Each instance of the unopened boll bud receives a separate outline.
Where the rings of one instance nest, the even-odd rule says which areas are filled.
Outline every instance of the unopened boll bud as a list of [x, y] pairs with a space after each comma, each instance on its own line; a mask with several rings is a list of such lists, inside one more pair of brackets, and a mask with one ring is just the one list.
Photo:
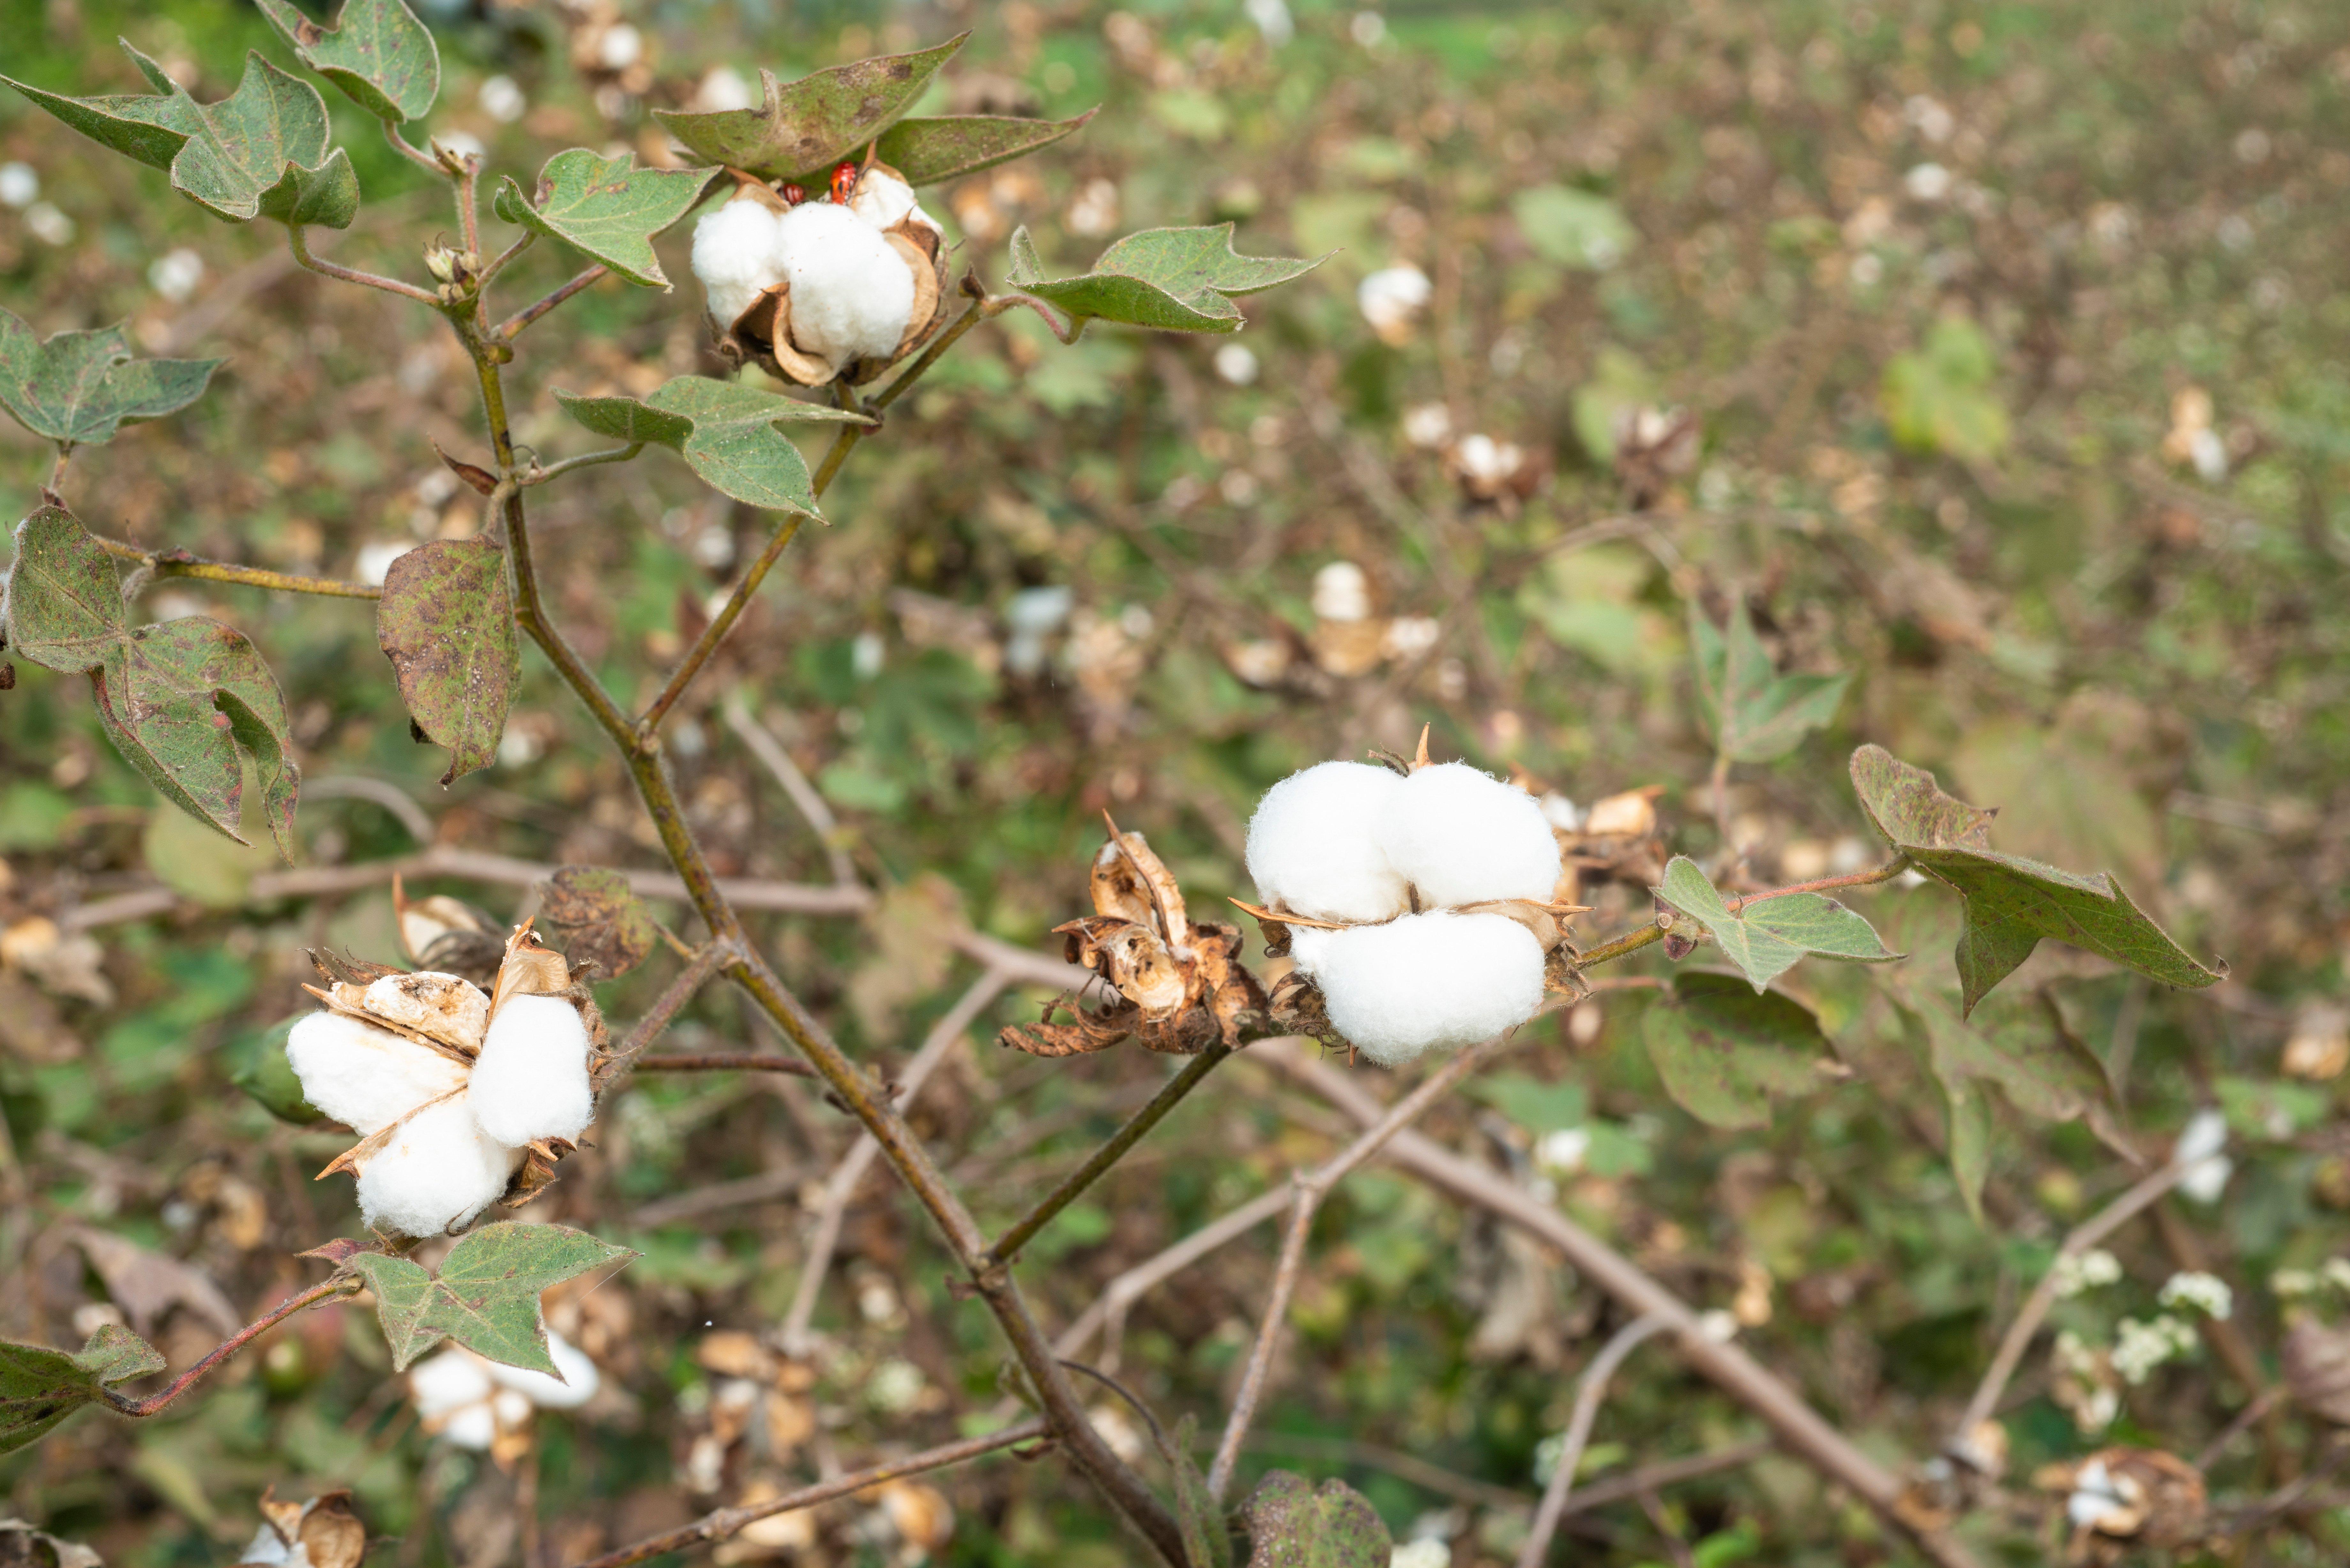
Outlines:
[[458, 275], [458, 264], [460, 253], [450, 247], [436, 242], [427, 246], [424, 252], [424, 259], [428, 271], [438, 281], [445, 284], [454, 282]]

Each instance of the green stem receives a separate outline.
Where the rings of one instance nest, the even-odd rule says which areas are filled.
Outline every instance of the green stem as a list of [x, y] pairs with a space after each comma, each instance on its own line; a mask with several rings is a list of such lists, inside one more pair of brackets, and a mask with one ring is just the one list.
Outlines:
[[665, 718], [726, 638], [765, 577], [806, 520], [801, 514], [787, 515], [705, 628], [633, 728], [630, 744], [641, 748], [653, 746]]
[[47, 494], [62, 497], [62, 484], [77, 443], [69, 441], [57, 441], [57, 453], [49, 477], [44, 488]]
[[403, 281], [343, 266], [315, 256], [307, 247], [303, 225], [287, 224], [290, 250], [298, 265], [319, 275], [390, 293], [441, 309], [442, 302], [434, 293]]
[[92, 539], [110, 556], [137, 563], [151, 569], [156, 577], [186, 577], [328, 597], [361, 599], [380, 599], [383, 589], [368, 584], [320, 578], [203, 559], [180, 549], [159, 555], [128, 543], [93, 535]]
[[188, 1368], [163, 1389], [144, 1398], [134, 1398], [103, 1388], [109, 1405], [119, 1413], [137, 1419], [151, 1417], [164, 1409], [218, 1366], [231, 1358], [259, 1335], [287, 1318], [331, 1296], [355, 1293], [364, 1282], [357, 1278], [332, 1278], [291, 1298], [265, 1316], [242, 1329]]
[[1008, 1265], [1029, 1241], [1139, 1142], [1222, 1061], [1232, 1054], [1232, 1048], [1218, 1043], [1198, 1054], [1147, 1104], [1083, 1164], [1000, 1238], [989, 1251], [990, 1259]]
[[519, 483], [526, 486], [543, 484], [561, 475], [576, 470], [597, 465], [629, 461], [640, 453], [645, 443], [636, 442], [619, 448], [608, 449], [561, 461], [549, 466], [534, 468], [520, 478]]
[[588, 268], [484, 334], [489, 339], [510, 341], [523, 330], [550, 311], [607, 275], [608, 268], [599, 263]]

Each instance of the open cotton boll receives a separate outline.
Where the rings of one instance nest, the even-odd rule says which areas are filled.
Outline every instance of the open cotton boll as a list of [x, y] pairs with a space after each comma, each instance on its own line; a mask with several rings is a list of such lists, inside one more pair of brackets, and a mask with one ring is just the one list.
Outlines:
[[474, 1066], [468, 1093], [473, 1114], [485, 1133], [502, 1144], [517, 1147], [551, 1137], [575, 1140], [593, 1118], [593, 1100], [587, 1065], [588, 1037], [579, 1012], [570, 1002], [557, 996], [509, 996], [493, 1021]]
[[759, 296], [785, 278], [780, 226], [782, 217], [756, 201], [733, 199], [700, 220], [695, 230], [691, 256], [692, 270], [704, 289], [710, 312], [723, 326], [731, 327]]
[[454, 1058], [347, 1014], [321, 1011], [301, 1020], [289, 1033], [286, 1049], [288, 1063], [302, 1085], [305, 1099], [319, 1112], [364, 1136], [374, 1133], [419, 1106], [464, 1085], [467, 1068]]
[[518, 1153], [484, 1134], [463, 1096], [429, 1106], [400, 1125], [385, 1147], [368, 1159], [356, 1184], [362, 1217], [370, 1227], [427, 1239], [472, 1220], [504, 1192]]
[[463, 1407], [486, 1401], [494, 1388], [484, 1361], [468, 1351], [453, 1346], [416, 1364], [407, 1375], [411, 1400], [421, 1417], [428, 1421]]
[[543, 1372], [493, 1363], [487, 1366], [487, 1375], [504, 1387], [525, 1396], [534, 1406], [545, 1408], [575, 1408], [594, 1397], [600, 1385], [600, 1375], [594, 1362], [551, 1329], [547, 1331], [548, 1351], [562, 1376], [560, 1380]]
[[1540, 1008], [1544, 994], [1544, 956], [1539, 940], [1523, 925], [1504, 916], [1437, 911], [1322, 933], [1299, 962], [1322, 992], [1330, 1022], [1346, 1039], [1379, 1064], [1394, 1066], [1431, 1048], [1467, 1046], [1526, 1021]]
[[894, 356], [910, 318], [916, 295], [913, 275], [905, 259], [879, 231], [861, 220], [848, 208], [827, 202], [810, 202], [795, 208], [780, 218], [782, 254], [790, 286], [790, 332], [797, 347], [843, 368], [859, 358]]
[[[849, 204], [850, 210], [874, 230], [887, 230], [918, 210], [914, 190], [907, 182], [879, 168], [868, 169], [859, 179]], [[923, 222], [930, 222], [926, 213], [922, 215]]]
[[437, 1435], [455, 1446], [476, 1450], [487, 1450], [496, 1439], [496, 1418], [488, 1397], [478, 1402], [463, 1407], [450, 1415]]
[[1245, 848], [1246, 864], [1262, 901], [1312, 919], [1380, 922], [1409, 909], [1405, 884], [1379, 848], [1373, 830], [1404, 787], [1403, 777], [1384, 767], [1340, 761], [1316, 764], [1282, 780], [1264, 794], [1249, 824]]
[[1549, 900], [1559, 877], [1562, 864], [1556, 840], [1540, 805], [1530, 794], [1462, 763], [1420, 768], [1407, 778], [1376, 825], [1377, 840], [1396, 874], [1417, 888], [1423, 903], [1448, 907], [1494, 899]]

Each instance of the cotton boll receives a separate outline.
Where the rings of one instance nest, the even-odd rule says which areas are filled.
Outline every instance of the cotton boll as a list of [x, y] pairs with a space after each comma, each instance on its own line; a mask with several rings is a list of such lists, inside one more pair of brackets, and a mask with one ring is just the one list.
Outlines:
[[369, 1226], [422, 1239], [471, 1220], [504, 1193], [516, 1161], [516, 1152], [484, 1134], [463, 1097], [429, 1106], [402, 1124], [385, 1147], [366, 1161], [357, 1185], [362, 1217]]
[[881, 234], [847, 208], [827, 202], [810, 202], [793, 209], [780, 219], [781, 249], [790, 284], [790, 331], [795, 345], [842, 368], [860, 358], [891, 357], [905, 334], [914, 305], [915, 283], [906, 260]]
[[508, 997], [493, 1021], [474, 1066], [467, 1096], [473, 1116], [484, 1131], [497, 1142], [515, 1147], [546, 1137], [577, 1139], [593, 1116], [592, 1093], [587, 1070], [588, 1033], [577, 1007], [561, 997], [523, 995]]
[[493, 1363], [487, 1367], [487, 1376], [507, 1389], [522, 1394], [535, 1406], [545, 1408], [573, 1408], [584, 1404], [597, 1393], [601, 1377], [594, 1361], [550, 1329], [547, 1334], [548, 1351], [561, 1376], [560, 1380], [543, 1372]]
[[288, 1063], [300, 1081], [306, 1100], [317, 1110], [364, 1136], [372, 1134], [421, 1105], [462, 1087], [467, 1079], [463, 1064], [435, 1050], [341, 1012], [318, 1012], [298, 1022], [289, 1034], [286, 1048]]
[[1387, 768], [1340, 761], [1312, 766], [1276, 784], [1263, 798], [1247, 829], [1246, 864], [1262, 900], [1311, 919], [1379, 922], [1409, 909], [1404, 881], [1388, 864], [1374, 838], [1375, 826], [1401, 792], [1405, 780]]
[[1331, 1023], [1345, 1038], [1380, 1065], [1397, 1065], [1431, 1048], [1466, 1046], [1523, 1023], [1539, 1010], [1544, 995], [1544, 956], [1539, 940], [1523, 925], [1503, 915], [1436, 911], [1324, 933], [1310, 960], [1298, 959], [1322, 992]]
[[1382, 813], [1375, 830], [1378, 842], [1397, 874], [1419, 890], [1422, 903], [1448, 907], [1494, 899], [1549, 900], [1561, 871], [1557, 842], [1539, 803], [1524, 791], [1458, 762], [1419, 769], [1407, 779]]
[[510, 1429], [519, 1428], [528, 1422], [534, 1412], [533, 1403], [528, 1397], [515, 1389], [503, 1387], [491, 1397], [490, 1407], [498, 1426]]
[[868, 169], [858, 181], [849, 205], [851, 212], [876, 231], [889, 229], [910, 214], [920, 214], [920, 220], [935, 229], [936, 223], [919, 209], [913, 189], [907, 182], [881, 168]]
[[442, 1438], [458, 1447], [477, 1450], [487, 1450], [496, 1439], [496, 1420], [490, 1403], [485, 1400], [465, 1407], [452, 1413], [438, 1433]]
[[723, 325], [731, 327], [762, 294], [785, 279], [779, 215], [756, 201], [733, 200], [701, 219], [696, 226], [691, 256], [692, 269], [704, 288], [710, 312]]
[[488, 1400], [494, 1388], [485, 1362], [471, 1353], [452, 1346], [415, 1365], [407, 1375], [411, 1400], [421, 1417], [429, 1421], [461, 1407]]

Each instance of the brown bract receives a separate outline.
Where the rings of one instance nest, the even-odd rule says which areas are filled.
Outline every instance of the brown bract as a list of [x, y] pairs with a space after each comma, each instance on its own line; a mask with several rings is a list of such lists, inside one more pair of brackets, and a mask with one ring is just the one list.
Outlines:
[[[753, 363], [783, 379], [811, 388], [844, 379], [855, 386], [868, 382], [925, 343], [943, 321], [949, 278], [943, 232], [915, 210], [881, 233], [913, 276], [914, 299], [904, 335], [891, 354], [838, 366], [795, 342], [791, 328], [790, 285], [787, 279], [761, 295], [733, 323], [718, 323], [717, 351], [733, 364]], [[754, 201], [780, 213], [790, 207], [773, 185], [738, 170], [728, 170], [739, 184], [735, 201]], [[878, 172], [904, 182], [898, 171], [872, 160], [869, 154], [858, 182]]]
[[2118, 1446], [2099, 1451], [2076, 1465], [2051, 1465], [2033, 1477], [2043, 1489], [2069, 1493], [2077, 1489], [2082, 1472], [2102, 1466], [2105, 1484], [2099, 1490], [2110, 1493], [2114, 1501], [2095, 1521], [2073, 1523], [2066, 1561], [2103, 1568], [2152, 1552], [2189, 1547], [2202, 1539], [2209, 1529], [2207, 1489], [2201, 1474], [2179, 1457], [2159, 1449]]
[[[1139, 833], [1119, 833], [1111, 824], [1111, 836], [1095, 857], [1088, 878], [1096, 914], [1055, 928], [1064, 937], [1068, 961], [1093, 971], [1108, 982], [1118, 1000], [1087, 1012], [1067, 993], [1048, 1006], [1044, 1022], [1002, 1030], [998, 1042], [1040, 1056], [1061, 1056], [1098, 1052], [1132, 1036], [1153, 1050], [1191, 1055], [1218, 1043], [1235, 1047], [1269, 1023], [1265, 992], [1238, 958], [1243, 939], [1236, 926], [1191, 922], [1174, 878]], [[1072, 1012], [1072, 1023], [1052, 1023], [1053, 1012]]]
[[258, 1506], [270, 1533], [276, 1537], [279, 1550], [272, 1554], [266, 1540], [257, 1541], [242, 1561], [245, 1563], [283, 1563], [291, 1562], [297, 1550], [311, 1568], [359, 1568], [365, 1556], [368, 1539], [367, 1530], [353, 1510], [350, 1492], [345, 1490], [321, 1494], [298, 1504], [274, 1499], [274, 1486], [262, 1498]]

